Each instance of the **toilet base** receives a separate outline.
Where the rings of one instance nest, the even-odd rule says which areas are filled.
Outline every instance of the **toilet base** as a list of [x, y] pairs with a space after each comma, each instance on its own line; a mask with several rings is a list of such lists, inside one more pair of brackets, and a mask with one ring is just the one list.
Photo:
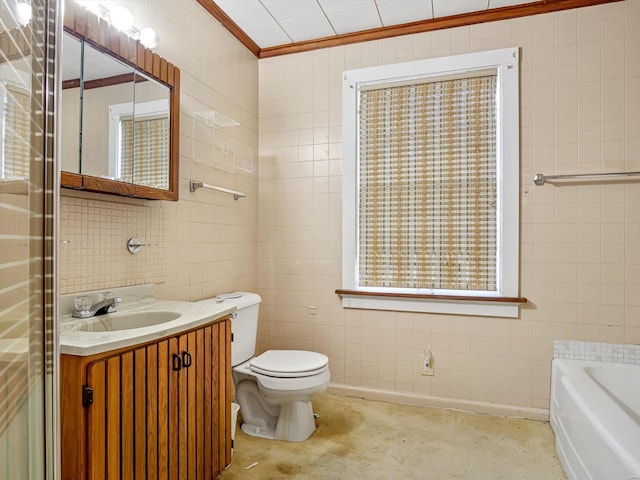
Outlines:
[[272, 425], [253, 425], [243, 421], [241, 429], [249, 435], [261, 438], [283, 440], [293, 442], [300, 442], [309, 438], [316, 428], [311, 402], [295, 402], [281, 406], [280, 413], [275, 427]]
[[281, 410], [276, 429], [276, 438], [281, 439], [285, 439], [292, 442], [300, 442], [306, 440], [315, 431], [316, 427], [311, 401], [297, 401], [281, 405]]
[[257, 382], [253, 379], [244, 379], [236, 385], [236, 395], [243, 418], [241, 429], [249, 435], [261, 438], [283, 440], [293, 442], [300, 442], [309, 438], [316, 428], [312, 406], [309, 396], [304, 396], [297, 400], [284, 402], [278, 405], [267, 400], [261, 392]]
[[253, 425], [250, 425], [243, 421], [241, 428], [244, 432], [251, 436], [269, 439], [276, 439], [275, 433], [276, 429], [267, 427], [261, 427]]

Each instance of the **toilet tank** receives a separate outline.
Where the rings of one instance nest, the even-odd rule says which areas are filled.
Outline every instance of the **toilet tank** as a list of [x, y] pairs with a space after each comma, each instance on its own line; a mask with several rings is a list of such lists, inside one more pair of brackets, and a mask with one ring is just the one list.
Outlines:
[[[236, 292], [233, 294], [221, 294], [217, 298], [226, 298], [223, 303], [233, 304], [237, 306], [235, 318], [232, 314], [231, 328], [232, 326], [233, 341], [231, 347], [232, 366], [238, 365], [254, 356], [256, 348], [256, 342], [257, 334], [259, 305], [261, 298], [258, 294], [246, 292]], [[241, 295], [236, 298], [231, 298], [237, 295]]]

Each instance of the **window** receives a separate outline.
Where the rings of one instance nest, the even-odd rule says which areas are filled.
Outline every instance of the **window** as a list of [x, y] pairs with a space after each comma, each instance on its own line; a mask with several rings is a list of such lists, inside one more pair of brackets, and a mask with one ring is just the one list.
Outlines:
[[344, 97], [344, 146], [343, 291], [343, 305], [348, 307], [452, 313], [518, 316], [518, 296], [519, 163], [518, 49], [504, 49], [495, 51], [356, 70], [345, 72]]

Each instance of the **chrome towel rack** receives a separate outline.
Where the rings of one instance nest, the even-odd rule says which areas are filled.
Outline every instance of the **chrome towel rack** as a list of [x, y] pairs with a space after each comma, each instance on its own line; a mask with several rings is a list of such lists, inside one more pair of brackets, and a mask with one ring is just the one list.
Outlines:
[[578, 174], [554, 175], [549, 175], [547, 176], [541, 173], [535, 174], [533, 180], [536, 186], [544, 185], [546, 181], [558, 180], [581, 179], [610, 179], [624, 177], [629, 177], [640, 176], [640, 172], [615, 172], [611, 173]]
[[213, 185], [202, 182], [197, 182], [193, 180], [190, 180], [190, 191], [194, 193], [197, 189], [202, 188], [213, 190], [233, 195], [235, 201], [246, 196], [247, 195], [243, 192], [226, 188], [221, 186]]

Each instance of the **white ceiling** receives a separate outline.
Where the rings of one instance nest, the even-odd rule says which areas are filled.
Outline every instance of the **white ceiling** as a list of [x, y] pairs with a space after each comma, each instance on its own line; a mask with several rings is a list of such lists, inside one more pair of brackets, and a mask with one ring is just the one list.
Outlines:
[[539, 1], [544, 0], [213, 0], [260, 48], [287, 44], [376, 28], [453, 15]]

